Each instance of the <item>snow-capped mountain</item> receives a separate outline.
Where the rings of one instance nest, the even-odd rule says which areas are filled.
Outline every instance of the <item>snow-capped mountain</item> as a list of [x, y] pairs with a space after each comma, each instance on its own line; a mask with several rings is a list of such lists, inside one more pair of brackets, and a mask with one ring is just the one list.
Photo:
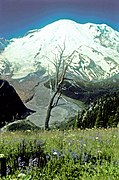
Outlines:
[[3, 38], [0, 38], [0, 75], [3, 74], [5, 74], [9, 72], [10, 74], [11, 72], [9, 71], [11, 71], [9, 67], [10, 65], [10, 64], [4, 56], [3, 58], [1, 54], [4, 50], [6, 46], [7, 48], [7, 46], [10, 42], [10, 41]]
[[8, 41], [10, 40], [3, 39], [5, 38], [0, 38], [0, 51], [1, 53], [10, 42]]
[[64, 60], [68, 57], [73, 59], [69, 69], [70, 73], [74, 75], [79, 78], [79, 77], [83, 78], [87, 80], [91, 80], [96, 79], [96, 80], [103, 79], [110, 77], [119, 72], [119, 32], [115, 31], [110, 27], [104, 24], [94, 24], [90, 23], [84, 24], [79, 24], [73, 21], [63, 19], [65, 20], [60, 20], [46, 26], [41, 29], [38, 29], [30, 31], [22, 37], [12, 39], [5, 49], [0, 55], [0, 67], [2, 73], [7, 73], [11, 75], [15, 79], [24, 77], [31, 73], [39, 71], [45, 70], [45, 73], [51, 73], [55, 72], [54, 62], [58, 61], [61, 56], [60, 56], [63, 51], [62, 57]]

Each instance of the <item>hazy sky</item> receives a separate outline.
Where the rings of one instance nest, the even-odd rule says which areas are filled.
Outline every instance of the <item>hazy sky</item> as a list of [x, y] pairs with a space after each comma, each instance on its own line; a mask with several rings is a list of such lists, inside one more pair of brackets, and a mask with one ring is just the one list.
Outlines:
[[99, 23], [105, 23], [110, 26], [119, 31], [119, 0], [0, 0], [0, 37], [3, 37], [8, 39], [22, 35], [28, 31], [28, 30], [36, 28], [40, 28], [46, 25], [59, 19], [71, 19], [77, 21], [75, 22], [84, 23], [88, 22]]

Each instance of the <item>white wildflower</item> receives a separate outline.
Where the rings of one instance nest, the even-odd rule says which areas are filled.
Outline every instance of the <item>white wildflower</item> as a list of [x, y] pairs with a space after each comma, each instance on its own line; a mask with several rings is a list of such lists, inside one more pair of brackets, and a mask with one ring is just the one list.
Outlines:
[[98, 136], [94, 139], [98, 140], [100, 138]]
[[56, 150], [54, 153], [53, 151], [53, 155], [57, 155], [57, 154]]

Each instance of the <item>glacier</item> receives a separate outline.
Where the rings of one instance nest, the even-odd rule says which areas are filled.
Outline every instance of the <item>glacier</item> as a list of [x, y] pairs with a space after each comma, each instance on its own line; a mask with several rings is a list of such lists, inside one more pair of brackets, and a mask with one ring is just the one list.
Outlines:
[[0, 52], [0, 71], [1, 75], [9, 75], [12, 79], [16, 79], [23, 78], [38, 71], [46, 70], [45, 71], [44, 75], [48, 75], [49, 72], [51, 75], [55, 72], [54, 61], [60, 57], [60, 51], [65, 45], [65, 50], [63, 56], [68, 57], [73, 51], [74, 53], [73, 60], [69, 68], [69, 74], [71, 74], [77, 78], [82, 78], [88, 80], [96, 80], [105, 79], [114, 75], [119, 72], [119, 32], [115, 31], [110, 27], [105, 24], [95, 24], [91, 23], [81, 24], [75, 22], [71, 20], [63, 19], [50, 24], [40, 29], [32, 30], [26, 33], [23, 37], [15, 38], [11, 39], [2, 52]]

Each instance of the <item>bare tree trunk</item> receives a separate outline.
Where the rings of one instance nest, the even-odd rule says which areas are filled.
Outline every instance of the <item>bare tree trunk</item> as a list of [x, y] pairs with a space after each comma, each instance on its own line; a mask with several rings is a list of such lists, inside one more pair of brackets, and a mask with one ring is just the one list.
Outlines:
[[49, 130], [49, 123], [51, 114], [52, 106], [49, 104], [47, 111], [45, 122], [45, 130]]
[[57, 105], [54, 104], [54, 100], [56, 96], [57, 95], [59, 90], [57, 90], [54, 94], [50, 100], [47, 111], [45, 122], [45, 130], [49, 130], [49, 123], [52, 109]]

